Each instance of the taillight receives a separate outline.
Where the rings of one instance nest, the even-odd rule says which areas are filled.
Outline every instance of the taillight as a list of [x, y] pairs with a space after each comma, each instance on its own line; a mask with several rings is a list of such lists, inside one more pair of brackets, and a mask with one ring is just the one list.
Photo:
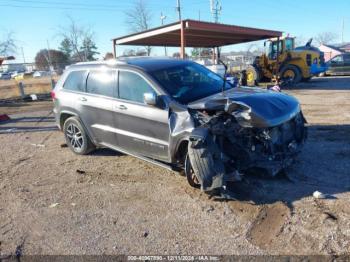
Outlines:
[[53, 101], [54, 100], [56, 99], [56, 96], [54, 91], [53, 89], [50, 93], [50, 95]]

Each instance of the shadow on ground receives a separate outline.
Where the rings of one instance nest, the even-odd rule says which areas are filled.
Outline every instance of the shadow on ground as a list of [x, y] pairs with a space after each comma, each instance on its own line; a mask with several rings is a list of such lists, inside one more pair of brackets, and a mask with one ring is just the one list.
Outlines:
[[302, 82], [296, 85], [296, 86], [286, 88], [284, 89], [291, 90], [300, 90], [304, 89], [311, 90], [335, 90], [333, 91], [341, 90], [345, 90], [349, 91], [350, 89], [349, 85], [350, 77], [350, 76], [338, 76], [336, 77], [315, 77], [310, 80], [310, 81], [306, 82]]
[[230, 191], [234, 192], [234, 196], [239, 200], [244, 201], [251, 201], [258, 205], [263, 204], [272, 204], [281, 201], [285, 202], [288, 206], [292, 206], [292, 203], [305, 197], [312, 196], [315, 191], [319, 191], [330, 196], [329, 198], [337, 199], [334, 195], [350, 191], [350, 175], [348, 170], [350, 170], [350, 125], [332, 125], [328, 126], [318, 125], [309, 127], [309, 138], [297, 160], [294, 165], [272, 178], [261, 177], [257, 175], [248, 175], [240, 182], [232, 183], [227, 187]]
[[[50, 116], [46, 115], [48, 116], [26, 117], [13, 117], [9, 120], [4, 121], [0, 122], [0, 134], [11, 134], [18, 133], [37, 132], [54, 131], [58, 130], [58, 127], [53, 123], [55, 122], [54, 117]], [[47, 126], [46, 123], [50, 123], [52, 125]]]

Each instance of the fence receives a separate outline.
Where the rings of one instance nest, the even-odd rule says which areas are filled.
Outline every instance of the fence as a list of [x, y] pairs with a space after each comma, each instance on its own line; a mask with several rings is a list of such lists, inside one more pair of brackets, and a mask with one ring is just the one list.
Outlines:
[[45, 95], [49, 94], [58, 78], [58, 75], [53, 78], [49, 77], [35, 78], [30, 78], [18, 80], [10, 79], [12, 80], [0, 80], [0, 99], [23, 99], [27, 97], [32, 94], [41, 95]]

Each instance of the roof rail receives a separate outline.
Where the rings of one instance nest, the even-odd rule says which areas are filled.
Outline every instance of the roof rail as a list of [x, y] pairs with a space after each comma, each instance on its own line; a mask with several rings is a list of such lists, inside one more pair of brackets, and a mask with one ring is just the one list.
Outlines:
[[126, 64], [126, 62], [118, 59], [110, 59], [108, 60], [91, 61], [85, 62], [79, 62], [74, 65], [111, 65], [122, 64]]

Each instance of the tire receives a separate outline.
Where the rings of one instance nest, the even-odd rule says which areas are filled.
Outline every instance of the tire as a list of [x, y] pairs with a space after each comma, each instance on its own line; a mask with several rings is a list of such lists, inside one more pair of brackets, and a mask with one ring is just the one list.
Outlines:
[[249, 65], [246, 70], [247, 78], [247, 85], [250, 86], [256, 86], [257, 84], [260, 80], [260, 75], [256, 67]]
[[89, 153], [95, 149], [94, 145], [91, 141], [86, 131], [78, 118], [74, 116], [67, 119], [64, 124], [63, 129], [64, 134], [68, 147], [76, 154], [81, 155], [85, 155]]
[[300, 70], [297, 66], [293, 65], [287, 65], [281, 69], [280, 73], [280, 77], [282, 81], [287, 82], [287, 81], [292, 84], [294, 84], [299, 83], [302, 79], [302, 75]]
[[186, 177], [188, 182], [191, 187], [199, 189], [201, 185], [195, 173], [194, 172], [190, 161], [189, 154], [187, 154], [185, 160], [185, 168], [184, 173]]
[[[211, 191], [213, 186], [217, 186], [213, 179], [217, 176], [218, 173], [224, 173], [224, 167], [222, 162], [217, 155], [220, 154], [214, 141], [211, 135], [208, 135], [204, 141], [198, 141], [194, 143], [190, 143], [188, 147], [188, 156], [194, 175], [197, 179], [200, 185], [202, 190], [207, 191]], [[191, 186], [193, 186], [191, 182], [188, 180]]]

